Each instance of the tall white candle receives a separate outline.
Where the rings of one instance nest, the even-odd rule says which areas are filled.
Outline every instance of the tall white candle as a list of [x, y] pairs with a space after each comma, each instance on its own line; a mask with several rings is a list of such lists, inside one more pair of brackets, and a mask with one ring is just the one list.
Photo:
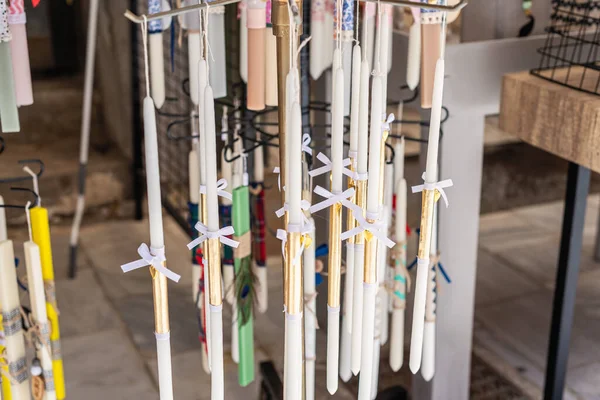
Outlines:
[[213, 89], [213, 94], [214, 98], [221, 98], [227, 96], [227, 76], [225, 36], [225, 6], [218, 6], [216, 7], [211, 7], [208, 12], [208, 39], [210, 43], [210, 47], [209, 66], [210, 84]]
[[381, 152], [382, 130], [382, 116], [383, 112], [382, 101], [382, 78], [379, 76], [374, 76], [372, 85], [371, 108], [370, 133], [369, 154], [369, 160], [367, 200], [367, 213], [377, 214], [379, 207], [379, 181], [381, 172]]
[[433, 256], [437, 255], [438, 243], [437, 233], [438, 229], [437, 216], [437, 203], [435, 203], [433, 213], [433, 222], [431, 230], [431, 248], [430, 253], [432, 256], [430, 263], [428, 279], [428, 285], [426, 309], [423, 338], [423, 355], [421, 367], [421, 373], [425, 381], [429, 381], [433, 378], [435, 371], [435, 345], [436, 323], [435, 317], [436, 309], [436, 282], [435, 278], [436, 270], [436, 266], [432, 263], [436, 261]]
[[[41, 267], [40, 251], [38, 245], [30, 240], [24, 243], [24, 251], [27, 271], [28, 287], [32, 315], [35, 322], [40, 328], [49, 327], [49, 323], [46, 308], [46, 299], [42, 274]], [[37, 347], [36, 354], [41, 363], [46, 385], [44, 400], [52, 400], [56, 399], [56, 394], [53, 385], [48, 385], [47, 379], [48, 375], [45, 371], [52, 372], [52, 362], [51, 349], [49, 345], [49, 330], [45, 333], [41, 333], [42, 337], [42, 345]]]
[[[11, 394], [13, 400], [29, 400], [31, 397], [26, 359], [24, 335], [21, 324], [20, 305], [17, 281], [13, 244], [12, 240], [5, 240], [0, 243], [0, 300], [1, 308], [4, 318], [3, 322], [4, 329], [6, 352], [5, 358], [10, 370], [12, 364], [19, 369], [16, 372], [14, 381], [11, 381]], [[10, 315], [10, 320], [5, 319]], [[20, 363], [23, 368], [19, 368]]]
[[[206, 181], [207, 227], [210, 232], [217, 232], [219, 228], [218, 200], [217, 195], [217, 164], [216, 137], [214, 104], [214, 100], [212, 87], [209, 84], [206, 88], [204, 101], [206, 145], [205, 151], [206, 165]], [[211, 326], [209, 359], [211, 368], [211, 400], [221, 400], [224, 398], [223, 339], [222, 304], [216, 305], [210, 304], [210, 322]]]
[[361, 48], [359, 44], [357, 44], [353, 47], [352, 54], [352, 71], [351, 78], [352, 76], [351, 89], [351, 108], [350, 131], [350, 143], [349, 150], [352, 158], [356, 159], [358, 150], [359, 136], [359, 118], [360, 92], [361, 70]]
[[161, 108], [165, 102], [166, 96], [165, 88], [164, 67], [163, 38], [162, 32], [158, 32], [154, 33], [150, 32], [149, 38], [150, 54], [149, 52], [150, 60], [150, 65], [151, 89], [152, 97], [157, 108]]
[[198, 67], [201, 56], [201, 36], [199, 31], [190, 31], [188, 33], [188, 54], [189, 76], [189, 87], [191, 100], [195, 106], [198, 106], [198, 95], [199, 91], [198, 80]]
[[[354, 269], [353, 302], [352, 327], [352, 337], [351, 370], [355, 376], [359, 373], [361, 366], [361, 351], [363, 318], [363, 292], [364, 270], [364, 244], [355, 244]], [[369, 63], [364, 57], [361, 64], [360, 77], [359, 110], [358, 145], [357, 168], [358, 174], [367, 174], [369, 139], [368, 124], [369, 94], [369, 84], [370, 74]]]
[[415, 90], [419, 83], [420, 76], [421, 54], [421, 36], [420, 15], [420, 8], [413, 7], [411, 10], [413, 14], [414, 21], [410, 28], [409, 33], [406, 78], [408, 86], [411, 91]]
[[159, 170], [159, 157], [158, 150], [156, 121], [154, 104], [150, 96], [144, 99], [143, 105], [145, 144], [146, 173], [148, 204], [149, 221], [151, 240], [151, 247], [157, 249], [164, 247], [163, 226], [162, 215], [160, 177]]
[[315, 263], [315, 234], [314, 221], [311, 217], [309, 221], [313, 229], [309, 233], [311, 239], [311, 243], [305, 250], [303, 254], [304, 268], [304, 281], [303, 279], [305, 301], [304, 305], [305, 331], [304, 343], [305, 347], [305, 400], [315, 400], [315, 372], [316, 350], [316, 323], [317, 319], [316, 300]]
[[438, 148], [439, 144], [439, 136], [441, 120], [443, 94], [444, 76], [445, 64], [444, 59], [439, 58], [436, 65], [434, 84], [434, 90], [432, 104], [430, 126], [428, 143], [427, 158], [425, 181], [429, 183], [433, 183], [436, 181], [437, 173]]
[[332, 107], [332, 132], [331, 143], [332, 165], [332, 182], [331, 187], [333, 193], [341, 193], [343, 186], [343, 176], [342, 172], [343, 154], [344, 116], [343, 111], [344, 103], [344, 71], [339, 67], [334, 73], [335, 89]]
[[310, 46], [310, 75], [314, 80], [318, 80], [325, 68], [323, 55], [325, 50], [324, 45], [326, 40], [330, 40], [332, 36], [326, 36], [325, 24], [326, 14], [326, 0], [316, 0], [311, 3], [311, 18], [310, 25], [312, 40], [315, 44]]
[[[388, 307], [389, 299], [386, 280], [388, 279], [390, 266], [388, 260], [389, 248], [383, 242], [379, 242], [379, 251], [381, 254], [380, 260], [381, 268], [381, 275], [377, 278], [380, 283], [380, 290], [379, 295], [381, 296], [382, 308], [382, 319], [380, 341], [382, 346], [386, 344], [388, 339], [389, 318]], [[384, 232], [389, 232], [392, 219], [393, 197], [394, 177], [393, 179], [394, 167], [392, 164], [386, 164], [385, 168], [384, 189], [384, 204], [383, 208], [384, 218]]]
[[404, 319], [406, 299], [406, 278], [404, 275], [406, 260], [406, 209], [407, 187], [406, 181], [404, 178], [404, 139], [402, 139], [395, 144], [395, 158], [394, 162], [395, 172], [396, 210], [395, 231], [395, 237], [397, 242], [397, 246], [401, 246], [396, 264], [394, 282], [394, 301], [392, 315], [390, 349], [390, 365], [393, 371], [398, 371], [401, 367], [403, 363], [404, 345]]
[[302, 208], [301, 210], [302, 190], [301, 184], [302, 178], [302, 156], [301, 143], [302, 127], [300, 106], [297, 101], [292, 104], [291, 117], [291, 128], [287, 139], [288, 157], [288, 174], [289, 180], [287, 181], [286, 192], [289, 192], [289, 224], [302, 224]]

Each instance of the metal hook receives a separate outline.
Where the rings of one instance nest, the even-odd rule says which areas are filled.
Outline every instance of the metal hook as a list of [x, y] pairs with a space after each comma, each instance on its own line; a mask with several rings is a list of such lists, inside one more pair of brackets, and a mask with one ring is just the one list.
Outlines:
[[[39, 159], [29, 159], [25, 160], [19, 160], [18, 163], [23, 165], [24, 164], [29, 164], [33, 163], [37, 164], [39, 168], [39, 172], [35, 174], [39, 180], [40, 176], [41, 177], [45, 169], [44, 162]], [[0, 183], [13, 183], [25, 181], [33, 178], [31, 176], [27, 175], [28, 176], [12, 177], [0, 179]]]
[[[31, 189], [27, 188], [15, 187], [11, 187], [10, 191], [19, 191], [28, 192], [32, 194], [33, 194], [35, 199], [33, 203], [36, 206], [40, 205], [39, 204], [39, 196]], [[0, 208], [5, 208], [26, 209], [27, 205], [20, 205], [4, 204], [0, 204]]]
[[[184, 140], [191, 140], [197, 138], [199, 138], [199, 135], [189, 135], [177, 136], [173, 135], [172, 130], [172, 128], [178, 125], [187, 124], [191, 123], [191, 121], [192, 117], [187, 117], [189, 118], [178, 120], [176, 120], [168, 124], [166, 133], [169, 140], [175, 140], [173, 141]], [[193, 118], [198, 118], [195, 114]]]

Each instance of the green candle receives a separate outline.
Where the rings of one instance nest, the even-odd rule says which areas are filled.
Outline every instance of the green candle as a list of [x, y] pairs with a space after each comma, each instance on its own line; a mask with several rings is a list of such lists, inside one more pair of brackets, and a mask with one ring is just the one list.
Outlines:
[[253, 330], [254, 277], [252, 267], [250, 220], [249, 190], [247, 186], [241, 186], [233, 190], [233, 205], [232, 216], [235, 238], [241, 243], [234, 253], [235, 261], [234, 260], [238, 319], [239, 367], [238, 374], [240, 386], [245, 387], [254, 380], [254, 353]]
[[8, 9], [6, 0], [0, 0], [0, 119], [2, 132], [19, 132], [20, 128], [13, 76], [10, 45], [11, 38], [8, 21]]

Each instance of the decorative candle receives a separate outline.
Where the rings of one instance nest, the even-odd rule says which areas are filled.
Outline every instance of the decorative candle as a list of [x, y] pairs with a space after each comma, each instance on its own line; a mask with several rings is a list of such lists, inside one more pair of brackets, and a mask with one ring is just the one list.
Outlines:
[[210, 43], [210, 56], [207, 57], [209, 65], [209, 79], [213, 92], [214, 98], [221, 98], [227, 96], [227, 76], [225, 32], [225, 6], [217, 6], [215, 7], [210, 7], [208, 11], [208, 39]]
[[[209, 238], [207, 246], [208, 250], [207, 255], [209, 274], [210, 325], [210, 342], [211, 350], [209, 354], [211, 366], [211, 400], [224, 400], [223, 338], [222, 301], [220, 246], [219, 238]], [[204, 107], [206, 145], [205, 149], [206, 165], [206, 183], [207, 227], [209, 232], [219, 232], [218, 200], [217, 195], [217, 180], [216, 139], [214, 105], [214, 100], [212, 87], [208, 85], [205, 92]]]
[[29, 373], [27, 368], [24, 335], [20, 310], [20, 304], [17, 281], [13, 244], [11, 240], [0, 241], [0, 299], [2, 314], [2, 322], [6, 346], [4, 357], [8, 365], [9, 373], [12, 377], [11, 382], [11, 396], [13, 400], [29, 400], [31, 396], [29, 381]]
[[[151, 88], [152, 97], [156, 107], [160, 109], [163, 105], [166, 97], [165, 90], [164, 64], [163, 43], [163, 19], [155, 19], [148, 22], [149, 43], [150, 51], [150, 66]], [[148, 14], [158, 13], [162, 11], [162, 0], [148, 0]]]
[[[442, 21], [444, 13], [436, 10], [426, 9], [420, 9], [422, 57], [421, 78], [421, 106], [428, 109], [432, 107], [432, 98], [434, 87], [435, 64], [441, 53], [441, 44], [440, 37], [442, 33]], [[444, 5], [446, 0], [437, 0], [437, 5]], [[432, 3], [427, 0], [421, 0], [422, 3]]]
[[[198, 82], [198, 67], [201, 57], [202, 47], [200, 29], [200, 20], [199, 13], [194, 12], [190, 12], [183, 15], [182, 28], [186, 29], [188, 42], [188, 58], [189, 80], [189, 89], [192, 102], [195, 106], [198, 106], [198, 95], [199, 91]], [[185, 0], [183, 5], [188, 6], [198, 4], [198, 0]]]
[[[369, 94], [369, 85], [370, 73], [369, 64], [363, 54], [363, 59], [360, 72], [361, 76], [360, 83], [358, 149], [357, 161], [356, 200], [357, 206], [364, 210], [366, 207], [367, 169], [369, 141], [368, 120]], [[364, 270], [365, 255], [364, 250], [364, 233], [359, 233], [356, 237], [355, 242], [353, 300], [352, 331], [352, 342], [351, 369], [354, 375], [359, 374], [361, 363], [361, 351], [363, 319], [363, 292]]]
[[251, 110], [263, 110], [265, 106], [265, 54], [266, 3], [262, 0], [248, 0], [247, 7], [247, 24], [248, 46], [248, 76], [247, 99], [247, 107]]
[[325, 69], [324, 61], [325, 43], [328, 42], [331, 37], [326, 36], [325, 22], [326, 18], [326, 0], [315, 0], [311, 2], [311, 18], [310, 25], [312, 40], [314, 44], [310, 46], [310, 75], [315, 80], [319, 79], [319, 78]]
[[39, 246], [31, 240], [24, 242], [24, 250], [27, 272], [28, 289], [30, 300], [32, 314], [34, 323], [39, 327], [39, 333], [41, 341], [36, 347], [36, 356], [40, 361], [44, 380], [45, 392], [44, 400], [52, 400], [56, 399], [56, 393], [54, 387], [54, 381], [52, 365], [52, 353], [50, 345], [50, 327], [47, 315], [46, 306], [46, 299], [43, 280]]
[[26, 17], [24, 5], [24, 0], [11, 0], [9, 10], [9, 16], [8, 18], [12, 35], [12, 40], [10, 43], [12, 58], [13, 75], [15, 87], [16, 101], [18, 106], [24, 106], [33, 104], [33, 97], [28, 47], [26, 28]]
[[[289, 147], [288, 155], [289, 163], [289, 181], [298, 184], [290, 184], [286, 192], [290, 193], [289, 197], [288, 228], [286, 244], [286, 274], [288, 281], [284, 295], [285, 324], [284, 395], [286, 400], [302, 400], [302, 373], [303, 358], [302, 347], [303, 312], [302, 273], [301, 263], [295, 261], [301, 245], [301, 232], [303, 221], [301, 206], [301, 187], [300, 183], [302, 178], [301, 157], [301, 109], [299, 104], [296, 100], [292, 105], [290, 114]], [[290, 74], [294, 73], [293, 69]]]
[[314, 220], [310, 218], [308, 223], [312, 227], [309, 233], [309, 244], [306, 248], [303, 254], [304, 270], [304, 295], [305, 301], [304, 306], [305, 324], [304, 328], [305, 372], [305, 400], [315, 400], [315, 375], [316, 353], [316, 332], [317, 318], [316, 299], [315, 268], [315, 235]]
[[[272, 1], [268, 0], [265, 8], [266, 14], [265, 44], [265, 73], [266, 77], [272, 77], [277, 75], [277, 42], [273, 32], [271, 17]], [[265, 79], [265, 102], [267, 106], [278, 106], [278, 81], [275, 79]]]
[[[328, 313], [327, 386], [329, 393], [333, 394], [337, 391], [338, 385], [339, 353], [339, 327], [341, 280], [341, 244], [342, 204], [338, 202], [332, 205], [330, 209], [328, 276]], [[334, 95], [332, 105], [332, 130], [331, 151], [332, 155], [331, 192], [335, 195], [342, 193], [343, 132], [344, 118], [343, 114], [344, 88], [344, 71], [338, 67], [334, 72]], [[336, 49], [337, 54], [333, 57], [338, 59], [337, 63], [340, 63], [339, 49]]]
[[344, 72], [344, 85], [345, 89], [344, 94], [344, 102], [343, 115], [346, 116], [350, 115], [351, 91], [351, 81], [352, 53], [351, 49], [352, 47], [354, 28], [354, 0], [342, 0], [341, 38], [343, 51], [342, 52], [342, 68]]
[[53, 371], [56, 395], [57, 399], [63, 399], [66, 397], [63, 364], [61, 352], [59, 320], [54, 287], [54, 272], [52, 252], [48, 215], [47, 209], [39, 206], [30, 209], [33, 241], [39, 246], [40, 252], [43, 278], [46, 289], [46, 297], [47, 301], [46, 306], [48, 318], [51, 324], [51, 331], [50, 336], [53, 359]]
[[411, 8], [413, 19], [413, 23], [410, 28], [409, 33], [407, 63], [406, 78], [408, 86], [411, 91], [415, 90], [419, 83], [421, 59], [421, 36], [420, 13], [420, 8], [412, 7]]
[[[395, 153], [394, 166], [396, 201], [395, 238], [397, 242], [396, 251], [394, 257], [395, 268], [394, 273], [394, 285], [390, 348], [390, 366], [395, 373], [400, 369], [403, 363], [404, 345], [404, 316], [406, 305], [407, 282], [408, 276], [406, 268], [406, 213], [407, 185], [404, 176], [404, 139], [400, 139], [396, 144], [394, 149]], [[403, 118], [401, 113], [399, 119]]]
[[240, 31], [240, 35], [239, 64], [240, 62], [239, 69], [240, 77], [244, 83], [248, 83], [248, 42], [247, 19], [247, 4], [246, 0], [241, 0], [239, 3], [239, 10], [238, 8], [240, 22], [239, 27]]
[[[415, 298], [411, 339], [410, 368], [413, 373], [417, 372], [421, 364], [423, 340], [423, 326], [424, 322], [428, 272], [429, 268], [430, 243], [431, 239], [431, 228], [433, 221], [434, 198], [436, 190], [424, 186], [422, 192], [422, 211], [420, 227], [420, 236], [418, 253], [417, 274], [415, 289]], [[443, 90], [444, 72], [444, 59], [440, 58], [436, 65], [433, 99], [429, 133], [425, 179], [425, 185], [435, 185], [437, 176], [437, 164]]]
[[12, 37], [8, 21], [8, 15], [7, 0], [0, 0], [0, 120], [2, 131], [6, 133], [20, 131], [20, 125], [18, 113], [13, 70], [10, 44]]
[[[371, 393], [373, 358], [373, 344], [375, 309], [375, 300], [377, 289], [377, 238], [369, 234], [365, 241], [365, 256], [364, 279], [362, 341], [359, 389], [358, 400], [371, 400]], [[383, 112], [382, 107], [382, 77], [376, 74], [372, 82], [369, 157], [369, 164], [367, 198], [367, 209], [366, 216], [367, 220], [373, 222], [379, 218], [379, 183], [381, 171], [381, 163], [382, 121], [381, 116]]]

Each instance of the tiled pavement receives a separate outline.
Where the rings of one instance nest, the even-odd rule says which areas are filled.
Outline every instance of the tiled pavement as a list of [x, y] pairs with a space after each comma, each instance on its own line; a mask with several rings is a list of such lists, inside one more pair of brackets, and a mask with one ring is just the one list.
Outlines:
[[[52, 233], [68, 394], [71, 399], [149, 399], [158, 397], [157, 386], [151, 284], [147, 269], [123, 275], [118, 266], [137, 257], [136, 247], [149, 239], [147, 222], [121, 221], [86, 226], [82, 229], [78, 277], [72, 281], [66, 279], [68, 255], [68, 227], [54, 227]], [[487, 215], [481, 219], [479, 262], [477, 281], [474, 345], [475, 351], [534, 398], [539, 396], [543, 378], [562, 211], [560, 202]], [[580, 279], [569, 365], [567, 399], [600, 399], [600, 387], [597, 383], [600, 372], [600, 295], [600, 266], [592, 261], [593, 242], [600, 203], [598, 196], [591, 196], [588, 209]], [[189, 254], [184, 245], [188, 239], [171, 218], [165, 217], [165, 232], [168, 266], [183, 276], [179, 284], [169, 283], [175, 399], [210, 399], [210, 381], [201, 368], [196, 322], [190, 293]], [[255, 331], [257, 361], [271, 358], [280, 370], [282, 366], [283, 333], [280, 300], [282, 296], [281, 274], [278, 257], [273, 257], [269, 277], [271, 303], [267, 314], [257, 316]], [[226, 399], [257, 398], [258, 384], [242, 389], [237, 384], [236, 367], [228, 355], [230, 330], [225, 331]], [[317, 365], [318, 399], [329, 398], [324, 387], [325, 362], [322, 356]], [[341, 386], [335, 399], [351, 399], [355, 385]], [[12, 229], [17, 254], [26, 233]], [[325, 331], [318, 331], [318, 348], [325, 349]], [[224, 322], [231, 318], [229, 308], [225, 307]]]

